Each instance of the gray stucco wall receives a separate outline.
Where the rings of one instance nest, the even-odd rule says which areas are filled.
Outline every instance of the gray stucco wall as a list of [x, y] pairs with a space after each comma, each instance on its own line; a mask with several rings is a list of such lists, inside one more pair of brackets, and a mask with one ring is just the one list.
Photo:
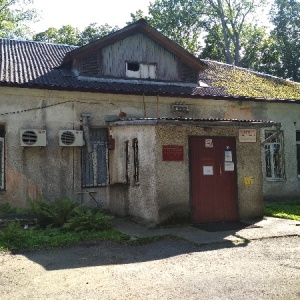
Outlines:
[[[133, 95], [118, 95], [91, 93], [0, 87], [0, 94], [1, 109], [0, 116], [0, 124], [6, 128], [5, 145], [5, 175], [6, 185], [5, 190], [0, 192], [0, 202], [9, 202], [15, 206], [23, 207], [27, 205], [27, 199], [39, 200], [43, 198], [50, 199], [65, 196], [94, 205], [96, 204], [88, 192], [95, 192], [94, 196], [99, 205], [109, 207], [109, 195], [107, 187], [88, 189], [81, 189], [81, 151], [79, 147], [69, 148], [63, 148], [58, 145], [58, 130], [63, 129], [79, 129], [81, 124], [80, 113], [91, 113], [90, 127], [109, 127], [105, 120], [109, 116], [118, 116], [121, 111], [126, 113], [126, 118], [137, 117], [171, 117], [210, 118], [257, 119], [281, 121], [284, 138], [285, 179], [281, 181], [269, 181], [263, 179], [265, 197], [269, 199], [286, 199], [299, 197], [300, 187], [297, 172], [296, 139], [296, 130], [300, 130], [300, 123], [299, 118], [300, 108], [299, 104], [268, 103], [245, 101], [232, 101], [204, 99], [183, 99], [168, 97]], [[20, 129], [47, 129], [47, 146], [42, 148], [24, 148], [20, 146]], [[185, 102], [189, 107], [189, 114], [174, 113], [170, 107], [177, 102]], [[173, 205], [168, 191], [161, 190], [159, 194], [162, 199], [167, 195], [166, 202]], [[157, 215], [166, 208], [162, 206], [157, 208]], [[250, 192], [254, 187], [242, 186]], [[110, 170], [116, 174], [114, 167], [110, 164]], [[253, 151], [245, 145], [245, 151]], [[173, 135], [174, 141], [178, 139], [177, 135]], [[187, 170], [187, 165], [183, 165], [183, 170]], [[160, 137], [156, 142], [163, 143]]]
[[[263, 217], [263, 194], [261, 160], [260, 156], [261, 150], [259, 138], [259, 130], [257, 130], [257, 143], [238, 143], [238, 128], [228, 127], [216, 127], [208, 129], [204, 126], [196, 126], [192, 124], [183, 126], [177, 126], [173, 124], [155, 125], [130, 125], [125, 121], [122, 127], [122, 122], [117, 122], [118, 126], [112, 126], [110, 132], [116, 141], [116, 147], [109, 163], [114, 166], [111, 175], [111, 210], [124, 216], [128, 214], [139, 218], [147, 222], [151, 222], [156, 224], [181, 220], [188, 221], [191, 212], [190, 201], [189, 147], [188, 142], [190, 136], [229, 136], [236, 138], [237, 166], [237, 185], [238, 213], [240, 219]], [[116, 198], [120, 189], [119, 183], [124, 183], [125, 174], [124, 170], [114, 170], [125, 161], [124, 141], [130, 141], [130, 145], [133, 138], [137, 138], [139, 142], [140, 182], [137, 186], [133, 180], [133, 154], [131, 149], [129, 153], [129, 175], [130, 181], [126, 186], [128, 201], [125, 205], [122, 198]], [[184, 161], [162, 161], [162, 145], [182, 145], [184, 149]], [[253, 178], [253, 185], [244, 185], [244, 176]], [[127, 212], [123, 211], [126, 206]]]

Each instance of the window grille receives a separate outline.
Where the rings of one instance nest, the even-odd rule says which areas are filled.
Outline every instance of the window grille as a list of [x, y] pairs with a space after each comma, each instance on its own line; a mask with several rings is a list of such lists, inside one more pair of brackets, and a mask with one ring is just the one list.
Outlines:
[[139, 156], [138, 141], [136, 137], [132, 142], [133, 151], [134, 169], [134, 180], [137, 185], [139, 182]]
[[89, 132], [92, 151], [89, 154], [88, 149], [86, 144], [85, 147], [82, 147], [82, 187], [96, 187], [108, 185], [108, 137], [107, 130], [105, 129], [90, 128]]
[[[285, 175], [284, 169], [283, 140], [283, 134], [281, 131], [281, 133], [270, 140], [264, 145], [265, 167], [265, 175], [267, 179], [276, 180], [284, 179]], [[275, 133], [275, 131], [265, 131], [265, 139], [266, 139]]]
[[4, 174], [5, 170], [4, 163], [4, 138], [0, 138], [0, 190], [4, 190], [5, 186], [5, 178]]
[[300, 177], [300, 131], [296, 131], [296, 141], [297, 157], [297, 173], [299, 179]]

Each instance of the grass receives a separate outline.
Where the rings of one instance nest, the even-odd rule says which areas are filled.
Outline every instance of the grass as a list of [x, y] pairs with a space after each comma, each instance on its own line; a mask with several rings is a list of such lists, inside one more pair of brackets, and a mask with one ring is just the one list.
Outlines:
[[300, 200], [296, 201], [290, 202], [267, 202], [265, 205], [265, 215], [280, 218], [296, 220], [300, 221]]
[[75, 244], [86, 241], [112, 241], [122, 243], [129, 243], [131, 237], [112, 228], [112, 229], [97, 231], [65, 232], [57, 228], [49, 228], [45, 229], [33, 228], [25, 229], [17, 223], [13, 222], [7, 227], [1, 230], [0, 231], [0, 251], [6, 251], [26, 249], [34, 250], [37, 249], [59, 247]]

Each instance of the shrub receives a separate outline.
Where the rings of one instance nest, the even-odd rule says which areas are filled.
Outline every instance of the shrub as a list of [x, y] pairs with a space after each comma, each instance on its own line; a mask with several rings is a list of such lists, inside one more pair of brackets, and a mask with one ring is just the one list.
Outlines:
[[112, 217], [104, 214], [101, 210], [95, 211], [90, 210], [92, 209], [85, 208], [81, 206], [77, 206], [74, 210], [71, 216], [64, 225], [63, 228], [67, 230], [74, 231], [97, 231], [106, 230], [112, 228]]
[[74, 202], [68, 198], [60, 198], [52, 202], [46, 202], [45, 200], [38, 202], [31, 202], [31, 206], [33, 211], [36, 216], [38, 225], [44, 228], [49, 226], [54, 227], [62, 227], [67, 220], [71, 214], [75, 206]]
[[7, 226], [3, 229], [0, 232], [0, 243], [8, 248], [14, 249], [19, 247], [25, 243], [26, 239], [26, 235], [24, 235], [24, 230], [20, 223], [18, 222], [9, 222]]

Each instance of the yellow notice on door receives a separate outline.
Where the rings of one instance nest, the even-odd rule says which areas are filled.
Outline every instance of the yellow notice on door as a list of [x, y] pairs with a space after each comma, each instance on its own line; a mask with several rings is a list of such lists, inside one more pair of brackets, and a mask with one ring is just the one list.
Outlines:
[[244, 177], [244, 185], [250, 185], [254, 184], [254, 179], [251, 175], [250, 177]]

